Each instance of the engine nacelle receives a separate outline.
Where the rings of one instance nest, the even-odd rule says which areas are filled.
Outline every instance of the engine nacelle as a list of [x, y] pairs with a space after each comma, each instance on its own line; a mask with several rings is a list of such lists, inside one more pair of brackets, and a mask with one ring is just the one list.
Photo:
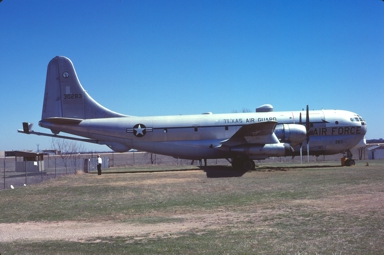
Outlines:
[[232, 147], [230, 151], [243, 154], [245, 154], [252, 157], [255, 156], [259, 156], [262, 158], [278, 156], [291, 156], [293, 153], [293, 149], [289, 144], [277, 143], [276, 144], [254, 145], [244, 145]]
[[299, 144], [305, 140], [306, 138], [306, 129], [304, 125], [296, 124], [277, 124], [274, 133], [281, 143], [289, 143], [293, 145], [295, 145]]

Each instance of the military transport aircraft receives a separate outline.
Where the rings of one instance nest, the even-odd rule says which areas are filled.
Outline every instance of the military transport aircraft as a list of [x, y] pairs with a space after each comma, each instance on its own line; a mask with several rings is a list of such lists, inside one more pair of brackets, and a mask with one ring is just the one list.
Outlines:
[[[23, 129], [18, 131], [22, 133], [69, 139], [106, 145], [116, 152], [126, 152], [132, 148], [143, 151], [172, 156], [178, 158], [198, 160], [206, 159], [227, 158], [235, 169], [249, 170], [255, 167], [254, 161], [271, 157], [302, 155], [303, 151], [310, 155], [325, 155], [341, 153], [347, 153], [346, 165], [351, 165], [355, 163], [349, 150], [364, 140], [367, 129], [366, 122], [357, 113], [341, 110], [310, 110], [294, 111], [274, 112], [272, 106], [267, 104], [256, 108], [256, 112], [219, 114], [206, 113], [195, 115], [190, 115], [139, 117], [125, 115], [110, 110], [97, 103], [84, 89], [80, 83], [71, 60], [65, 57], [57, 56], [48, 63], [42, 115], [39, 125], [51, 130], [52, 134], [33, 131], [31, 123], [23, 122]], [[60, 131], [80, 137], [74, 137], [59, 135]]]

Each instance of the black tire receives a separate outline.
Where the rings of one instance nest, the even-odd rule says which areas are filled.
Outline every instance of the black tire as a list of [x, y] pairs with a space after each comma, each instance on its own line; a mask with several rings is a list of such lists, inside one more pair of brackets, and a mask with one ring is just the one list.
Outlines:
[[255, 164], [253, 160], [246, 158], [235, 158], [233, 159], [232, 160], [232, 166], [235, 170], [242, 171], [247, 171], [254, 170], [255, 168]]
[[242, 164], [242, 168], [243, 168], [242, 170], [248, 171], [256, 169], [255, 168], [255, 164], [253, 160], [247, 159], [243, 161]]
[[345, 163], [343, 164], [346, 166], [354, 166], [355, 164], [355, 160], [353, 159], [346, 159]]

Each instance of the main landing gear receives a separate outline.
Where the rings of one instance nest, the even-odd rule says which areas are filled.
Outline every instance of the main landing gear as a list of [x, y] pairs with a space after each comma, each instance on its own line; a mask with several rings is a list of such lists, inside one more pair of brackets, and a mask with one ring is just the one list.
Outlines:
[[254, 161], [246, 157], [243, 157], [239, 158], [233, 158], [231, 162], [232, 163], [232, 167], [236, 170], [247, 171], [253, 170], [255, 169], [255, 165]]

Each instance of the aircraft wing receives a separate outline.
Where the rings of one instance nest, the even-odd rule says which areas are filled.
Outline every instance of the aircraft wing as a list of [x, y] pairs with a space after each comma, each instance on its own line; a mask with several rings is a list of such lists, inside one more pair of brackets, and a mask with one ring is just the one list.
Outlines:
[[227, 147], [231, 147], [243, 144], [270, 144], [279, 143], [278, 139], [274, 133], [274, 130], [277, 124], [274, 120], [269, 122], [263, 122], [246, 125], [241, 127], [233, 136], [226, 140], [221, 143], [221, 146]]

